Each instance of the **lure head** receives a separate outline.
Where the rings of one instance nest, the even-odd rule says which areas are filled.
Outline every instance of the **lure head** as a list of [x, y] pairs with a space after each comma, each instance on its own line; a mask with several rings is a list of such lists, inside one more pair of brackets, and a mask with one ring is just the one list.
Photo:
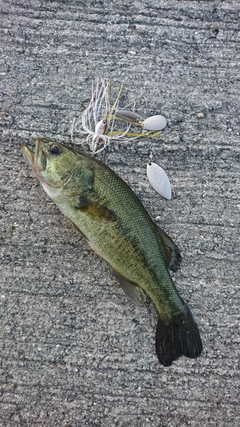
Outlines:
[[59, 143], [39, 138], [36, 141], [35, 153], [28, 148], [25, 144], [22, 144], [21, 149], [25, 158], [36, 176], [39, 180], [44, 189], [52, 199], [58, 197], [72, 197], [92, 187], [93, 176], [92, 163], [90, 158], [86, 157], [86, 155]]
[[101, 135], [105, 134], [106, 128], [107, 123], [106, 120], [100, 120], [96, 125], [95, 130], [95, 134], [97, 135]]

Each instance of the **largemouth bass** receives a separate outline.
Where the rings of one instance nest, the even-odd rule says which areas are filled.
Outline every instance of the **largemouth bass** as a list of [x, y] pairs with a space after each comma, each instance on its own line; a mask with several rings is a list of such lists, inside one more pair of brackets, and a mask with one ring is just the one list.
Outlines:
[[46, 193], [90, 244], [91, 248], [111, 265], [115, 272], [120, 284], [128, 295], [137, 302], [144, 302], [146, 293], [156, 306], [158, 314], [158, 320], [156, 332], [156, 350], [159, 361], [165, 366], [170, 366], [172, 362], [182, 355], [192, 358], [198, 357], [201, 353], [202, 345], [198, 328], [188, 307], [177, 291], [168, 269], [176, 270], [180, 265], [181, 256], [177, 247], [168, 235], [154, 223], [137, 197], [127, 184], [115, 173], [103, 163], [91, 156], [62, 144], [41, 139], [36, 140], [35, 154], [25, 145], [21, 145], [21, 150]]

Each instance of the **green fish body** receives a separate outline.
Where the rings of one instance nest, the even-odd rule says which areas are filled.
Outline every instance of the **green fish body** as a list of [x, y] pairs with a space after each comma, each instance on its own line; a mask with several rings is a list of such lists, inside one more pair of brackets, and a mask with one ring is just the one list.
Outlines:
[[119, 282], [127, 294], [137, 302], [143, 302], [146, 294], [151, 298], [155, 305], [159, 315], [156, 334], [156, 351], [159, 360], [164, 366], [168, 366], [181, 355], [193, 358], [200, 355], [202, 348], [201, 340], [197, 326], [188, 307], [178, 294], [169, 272], [169, 268], [175, 271], [180, 263], [181, 257], [178, 249], [171, 239], [152, 220], [137, 197], [126, 183], [122, 179], [103, 163], [84, 153], [61, 144], [37, 139], [35, 154], [24, 145], [21, 148], [28, 162], [47, 193], [61, 211], [73, 224], [89, 243], [92, 249], [109, 263], [114, 270]]

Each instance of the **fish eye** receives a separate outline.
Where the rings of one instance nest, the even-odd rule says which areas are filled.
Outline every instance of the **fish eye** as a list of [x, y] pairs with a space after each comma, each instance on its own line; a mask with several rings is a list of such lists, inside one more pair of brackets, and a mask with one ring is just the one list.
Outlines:
[[60, 154], [60, 149], [58, 145], [54, 145], [50, 146], [50, 153], [54, 155], [56, 155]]

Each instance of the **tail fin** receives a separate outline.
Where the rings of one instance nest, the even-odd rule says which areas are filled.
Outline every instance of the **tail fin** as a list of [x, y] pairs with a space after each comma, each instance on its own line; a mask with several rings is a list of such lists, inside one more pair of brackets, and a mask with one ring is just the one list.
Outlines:
[[156, 332], [156, 350], [159, 362], [165, 366], [170, 366], [174, 360], [178, 359], [181, 355], [185, 355], [186, 357], [193, 358], [200, 356], [202, 349], [202, 344], [198, 328], [187, 305], [185, 303], [185, 310], [183, 315], [174, 317], [170, 321], [164, 322], [159, 316]]

